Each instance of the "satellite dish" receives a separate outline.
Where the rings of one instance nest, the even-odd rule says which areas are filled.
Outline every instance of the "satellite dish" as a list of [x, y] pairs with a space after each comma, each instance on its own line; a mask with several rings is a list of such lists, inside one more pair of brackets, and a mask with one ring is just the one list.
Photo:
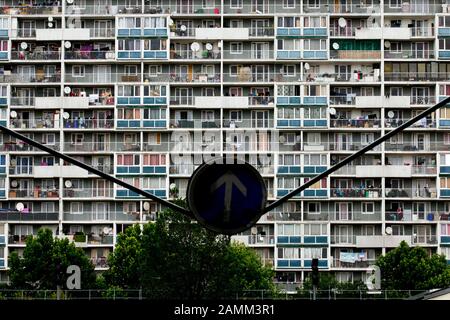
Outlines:
[[70, 118], [70, 114], [68, 112], [64, 112], [63, 114], [63, 118], [66, 120]]
[[48, 21], [52, 22], [53, 21], [53, 17], [49, 16], [51, 17], [48, 17]]
[[22, 47], [20, 48], [24, 50], [28, 48], [28, 44], [25, 42], [23, 42], [19, 45]]
[[332, 44], [333, 49], [338, 50], [339, 48], [339, 44], [335, 42], [335, 43]]
[[286, 139], [284, 135], [280, 136], [279, 139], [280, 143], [285, 143], [286, 141]]
[[69, 94], [71, 92], [71, 88], [69, 87], [65, 87], [64, 89], [64, 93]]
[[385, 234], [391, 235], [392, 233], [392, 227], [386, 227], [385, 232], [387, 233]]
[[20, 202], [16, 204], [16, 209], [21, 212], [24, 210], [24, 204]]
[[345, 18], [342, 17], [338, 19], [338, 23], [339, 27], [344, 28], [346, 27], [347, 23]]
[[11, 119], [12, 118], [16, 118], [17, 116], [17, 112], [15, 111], [11, 111], [10, 114]]
[[336, 115], [336, 109], [334, 108], [330, 108], [329, 111], [330, 115]]
[[18, 181], [16, 180], [12, 180], [11, 182], [11, 186], [14, 188], [16, 188], [18, 185]]
[[107, 235], [110, 233], [110, 228], [108, 227], [104, 227], [103, 229], [103, 233]]
[[72, 183], [71, 180], [66, 180], [64, 184], [65, 184], [65, 187], [70, 188], [72, 187]]
[[386, 40], [384, 43], [385, 48], [390, 48], [391, 46], [391, 45], [390, 41]]
[[174, 22], [170, 17], [168, 20], [168, 24], [171, 25], [175, 24], [174, 23]]
[[393, 117], [394, 119], [395, 113], [393, 111], [389, 111], [388, 113], [388, 117], [392, 119]]
[[49, 28], [52, 28], [53, 27], [53, 23], [52, 22], [48, 22], [48, 24], [47, 24]]
[[187, 28], [185, 25], [181, 25], [180, 29], [182, 29], [180, 30], [184, 32], [188, 29]]
[[175, 183], [171, 183], [173, 184], [170, 184], [169, 188], [171, 189], [169, 190], [173, 190], [176, 189], [177, 185]]
[[74, 0], [67, 0], [68, 5], [69, 4], [73, 4]]
[[191, 50], [195, 52], [199, 51], [200, 49], [200, 44], [197, 42], [193, 42], [191, 45]]
[[310, 68], [310, 67], [309, 63], [305, 63], [304, 66], [305, 70], [309, 70]]
[[213, 47], [211, 43], [207, 43], [206, 45], [206, 49], [209, 51], [213, 49]]
[[11, 159], [10, 162], [11, 165], [14, 166], [18, 163], [17, 162], [16, 159]]
[[150, 209], [150, 203], [148, 202], [144, 202], [143, 204], [143, 208], [146, 212], [147, 211]]
[[68, 49], [71, 48], [71, 42], [69, 41], [65, 41], [64, 46], [64, 47]]

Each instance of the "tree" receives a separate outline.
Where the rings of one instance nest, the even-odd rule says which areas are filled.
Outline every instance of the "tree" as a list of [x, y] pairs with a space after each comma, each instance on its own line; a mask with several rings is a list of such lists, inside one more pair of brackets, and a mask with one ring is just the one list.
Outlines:
[[259, 258], [253, 250], [242, 245], [231, 243], [229, 237], [215, 234], [184, 216], [171, 210], [166, 210], [159, 214], [156, 222], [144, 225], [142, 233], [136, 228], [131, 228], [118, 238], [116, 249], [109, 257], [110, 270], [106, 272], [105, 277], [110, 285], [130, 289], [142, 288], [145, 296], [152, 298], [179, 298], [188, 299], [234, 297], [246, 290], [274, 290], [273, 279], [274, 274], [271, 268], [263, 266]]
[[434, 289], [448, 287], [450, 284], [450, 268], [447, 264], [445, 256], [434, 254], [430, 256], [424, 248], [420, 247], [409, 247], [405, 241], [402, 241], [398, 247], [390, 251], [385, 255], [378, 258], [376, 264], [381, 268], [381, 284], [383, 289], [392, 290], [421, 290]]
[[80, 267], [81, 271], [81, 289], [91, 289], [95, 281], [94, 267], [82, 249], [77, 247], [67, 239], [61, 239], [55, 238], [50, 229], [40, 229], [37, 236], [28, 237], [22, 258], [18, 256], [17, 252], [10, 253], [9, 264], [10, 268], [9, 273], [11, 285], [14, 289], [49, 290], [54, 290], [59, 286], [64, 286], [67, 275], [66, 270], [69, 265], [76, 265]]
[[[317, 295], [318, 298], [327, 297], [334, 297], [334, 296], [342, 298], [354, 298], [359, 297], [362, 293], [366, 293], [368, 287], [360, 280], [352, 282], [339, 282], [335, 277], [335, 276], [327, 272], [320, 272], [319, 284], [317, 290], [318, 290]], [[311, 297], [311, 292], [313, 289], [311, 274], [304, 282], [302, 288], [297, 291], [297, 294], [301, 297]]]

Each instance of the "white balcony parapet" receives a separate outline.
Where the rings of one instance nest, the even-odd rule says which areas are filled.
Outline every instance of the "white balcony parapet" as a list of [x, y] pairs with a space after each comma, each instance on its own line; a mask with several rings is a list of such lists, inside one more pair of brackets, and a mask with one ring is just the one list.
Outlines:
[[408, 245], [412, 245], [412, 236], [381, 235], [374, 236], [356, 236], [356, 246], [364, 248], [378, 248], [382, 247], [393, 248], [399, 246], [400, 242], [405, 241]]
[[234, 40], [245, 40], [249, 39], [249, 28], [195, 28], [195, 35], [196, 39], [201, 40], [215, 39]]
[[32, 175], [36, 178], [41, 178], [62, 177], [88, 177], [89, 175], [88, 171], [79, 167], [75, 166], [34, 166], [33, 170], [34, 174]]
[[35, 97], [35, 107], [40, 108], [60, 108], [61, 106], [61, 101], [62, 103], [61, 97]]
[[356, 39], [381, 39], [382, 37], [382, 29], [379, 27], [373, 27], [371, 28], [367, 28], [355, 29], [355, 35]]
[[387, 166], [373, 165], [365, 165], [363, 166], [356, 166], [356, 176], [363, 177], [412, 177], [412, 166], [403, 166], [391, 165]]
[[384, 27], [382, 31], [382, 35], [384, 39], [407, 40], [411, 38], [411, 32], [410, 28], [404, 27]]

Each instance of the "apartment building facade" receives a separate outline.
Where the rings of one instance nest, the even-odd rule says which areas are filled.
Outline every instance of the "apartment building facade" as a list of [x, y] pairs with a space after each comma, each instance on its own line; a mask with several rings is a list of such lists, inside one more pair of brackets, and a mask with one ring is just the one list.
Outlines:
[[[0, 124], [8, 127], [165, 199], [185, 196], [188, 179], [207, 154], [237, 154], [257, 168], [265, 180], [270, 200], [275, 200], [450, 94], [450, 12], [446, 1], [398, 0], [101, 0], [26, 1], [0, 0]], [[292, 291], [308, 276], [312, 258], [319, 258], [319, 268], [333, 273], [341, 281], [365, 280], [367, 270], [377, 257], [404, 241], [450, 257], [450, 109], [444, 107], [266, 215], [253, 228], [233, 238], [252, 247], [276, 271], [279, 284]], [[116, 234], [132, 224], [153, 221], [159, 205], [5, 135], [0, 135], [0, 281], [5, 281], [9, 254], [13, 251], [23, 252], [26, 238], [43, 226], [83, 247], [99, 271], [107, 268], [106, 258], [115, 246]]]

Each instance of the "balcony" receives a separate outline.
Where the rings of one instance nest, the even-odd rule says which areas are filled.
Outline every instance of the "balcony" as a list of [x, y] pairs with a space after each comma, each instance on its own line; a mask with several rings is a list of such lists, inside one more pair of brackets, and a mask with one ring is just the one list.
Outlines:
[[411, 210], [402, 210], [400, 211], [387, 211], [385, 214], [385, 220], [387, 221], [391, 221], [414, 222], [427, 222], [438, 221], [439, 219], [439, 214], [434, 212], [426, 213], [427, 212], [416, 213], [412, 213]]
[[33, 235], [9, 235], [8, 238], [8, 244], [11, 245], [25, 245], [27, 240], [29, 236], [30, 237], [36, 236], [36, 234], [31, 234]]
[[359, 261], [357, 260], [353, 262], [350, 262], [342, 261], [338, 259], [334, 259], [332, 264], [332, 268], [349, 269], [363, 269], [368, 268], [373, 265], [375, 264], [376, 260], [370, 259]]
[[421, 188], [386, 188], [385, 191], [385, 196], [389, 198], [436, 198], [437, 196], [437, 192], [435, 187], [423, 187]]
[[115, 59], [115, 53], [114, 49], [109, 51], [105, 50], [99, 51], [101, 50], [85, 51], [81, 50], [71, 51], [65, 51], [65, 52], [64, 56], [66, 60], [109, 60], [114, 61]]
[[16, 73], [0, 75], [0, 83], [24, 83], [28, 84], [33, 83], [60, 83], [61, 79], [60, 70], [58, 70], [56, 74], [46, 74], [43, 72], [39, 74], [38, 73], [20, 74]]
[[221, 122], [220, 120], [208, 119], [177, 119], [171, 119], [170, 122], [170, 128], [204, 128], [202, 129], [211, 128], [220, 128], [221, 126]]
[[113, 129], [114, 127], [114, 120], [112, 119], [64, 119], [63, 124], [63, 128], [68, 129]]
[[90, 260], [92, 264], [93, 264], [95, 268], [105, 269], [109, 267], [108, 262], [106, 257], [103, 257], [99, 258], [91, 258]]
[[113, 245], [113, 239], [114, 239], [113, 235], [105, 235], [93, 234], [89, 234], [87, 237], [87, 244], [90, 245]]
[[112, 198], [113, 196], [113, 188], [101, 189], [84, 188], [82, 189], [64, 189], [64, 190], [63, 194], [64, 198], [88, 198], [90, 199], [95, 198]]
[[[43, 152], [41, 149], [35, 148], [27, 144], [20, 141], [16, 141], [10, 140], [9, 141], [5, 141], [3, 144], [3, 149], [4, 151], [25, 152], [32, 152], [30, 151], [37, 152]], [[42, 143], [45, 147], [51, 148], [55, 150], [59, 150], [60, 148], [59, 143], [53, 144]]]
[[55, 5], [49, 5], [51, 6], [45, 5], [39, 6], [23, 4], [22, 6], [4, 6], [0, 8], [0, 14], [5, 15], [56, 15], [62, 13], [62, 6], [57, 5], [57, 1], [53, 1]]
[[383, 27], [382, 30], [382, 34], [384, 39], [401, 40], [409, 40], [411, 37], [411, 30], [407, 27]]
[[177, 165], [171, 164], [169, 168], [169, 173], [172, 175], [177, 175], [190, 177], [194, 171], [198, 166], [191, 164], [179, 164]]
[[378, 27], [372, 27], [370, 28], [356, 28], [355, 32], [354, 30], [355, 38], [358, 39], [381, 39], [383, 34], [382, 33], [382, 28]]
[[[57, 121], [49, 119], [43, 119], [25, 120], [14, 118], [16, 119], [10, 119], [9, 124], [10, 128], [15, 129], [59, 129], [59, 121]], [[58, 126], [55, 125], [58, 124]]]
[[[423, 118], [422, 119], [413, 124], [410, 128], [436, 128], [436, 119]], [[406, 122], [411, 119], [398, 119], [391, 118], [393, 119], [385, 119], [385, 127], [388, 128], [395, 128], [400, 126]]]
[[435, 58], [435, 54], [434, 50], [402, 50], [400, 51], [384, 51], [384, 58], [387, 59], [398, 59], [402, 60], [407, 59], [433, 59]]
[[351, 73], [343, 73], [339, 74], [329, 73], [309, 73], [305, 78], [305, 75], [303, 81], [312, 82], [323, 82], [327, 83], [332, 82], [380, 82], [381, 80], [380, 76], [379, 69], [375, 69], [375, 70], [368, 73], [355, 72]]
[[162, 83], [160, 82], [181, 83], [220, 83], [221, 79], [221, 75], [217, 73], [215, 74], [210, 74], [198, 72], [186, 74], [176, 73], [160, 73], [156, 75], [150, 75], [144, 74], [144, 82], [155, 82]]
[[232, 240], [243, 243], [246, 245], [255, 246], [271, 246], [275, 244], [275, 239], [273, 235], [236, 235], [231, 237]]
[[223, 54], [224, 61], [225, 60], [270, 60], [274, 59], [273, 50], [262, 51], [254, 50], [243, 50], [238, 52], [234, 52], [229, 50], [225, 50]]
[[26, 212], [28, 213], [15, 211], [8, 212], [0, 211], [0, 221], [12, 222], [33, 221], [59, 221], [59, 212]]
[[415, 245], [437, 245], [437, 236], [435, 235], [413, 235], [412, 238], [412, 243]]
[[249, 40], [249, 28], [195, 28], [195, 38], [198, 40], [209, 40], [213, 39], [218, 40]]
[[345, 129], [352, 128], [380, 128], [381, 120], [375, 119], [366, 119], [363, 117], [359, 117], [361, 118], [349, 119], [330, 119], [330, 127], [335, 128], [347, 128]]
[[434, 4], [427, 2], [415, 2], [410, 4], [410, 2], [404, 2], [398, 6], [392, 7], [388, 4], [384, 5], [384, 12], [387, 13], [403, 14], [407, 13], [424, 14], [429, 14], [427, 15], [443, 12], [443, 6], [440, 4]]
[[381, 51], [371, 50], [330, 50], [330, 58], [333, 59], [343, 59], [347, 60], [362, 59], [377, 60], [381, 59]]
[[28, 189], [14, 189], [10, 188], [9, 191], [9, 198], [25, 198], [38, 199], [36, 198], [43, 199], [51, 198], [55, 199], [59, 198], [59, 190], [57, 189], [47, 189], [43, 190], [39, 188], [35, 188], [34, 190]]
[[337, 221], [381, 221], [382, 214], [379, 212], [364, 213], [360, 212], [345, 212], [339, 213], [341, 212], [335, 212], [332, 216], [332, 220]]
[[42, 60], [60, 60], [61, 58], [61, 52], [59, 51], [35, 51], [31, 52], [27, 51], [11, 51], [11, 60], [23, 60], [27, 61]]
[[216, 52], [207, 50], [200, 51], [198, 52], [194, 52], [191, 50], [171, 50], [170, 53], [170, 58], [172, 59], [189, 60], [216, 60], [221, 59], [221, 53], [220, 51]]
[[330, 236], [331, 240], [331, 244], [335, 244], [347, 246], [347, 245], [351, 246], [356, 244], [356, 235], [348, 234], [344, 234], [340, 235], [332, 235]]
[[450, 74], [443, 72], [407, 72], [409, 73], [403, 72], [385, 72], [384, 76], [384, 80], [387, 81], [433, 81], [431, 82], [440, 81], [450, 81]]
[[379, 198], [382, 194], [382, 193], [380, 188], [363, 188], [356, 187], [352, 188], [332, 188], [330, 189], [331, 197], [334, 198]]

